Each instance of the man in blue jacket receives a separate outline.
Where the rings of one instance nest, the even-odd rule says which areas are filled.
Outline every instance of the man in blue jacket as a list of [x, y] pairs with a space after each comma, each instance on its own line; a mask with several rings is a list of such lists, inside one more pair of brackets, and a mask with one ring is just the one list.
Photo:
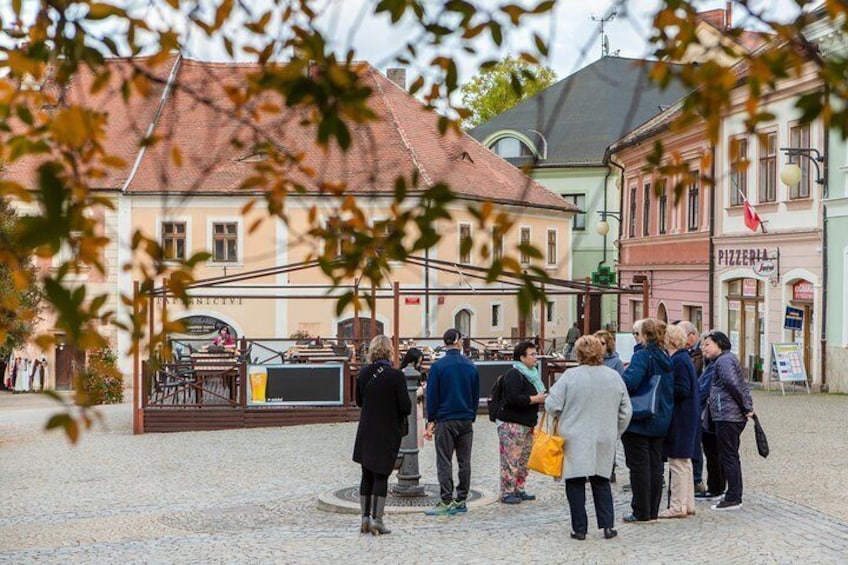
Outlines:
[[[424, 436], [429, 441], [435, 432], [435, 445], [437, 457], [437, 469], [441, 501], [432, 509], [427, 511], [427, 515], [450, 515], [467, 511], [466, 502], [470, 486], [471, 469], [470, 464], [473, 439], [473, 423], [476, 417], [479, 400], [479, 376], [476, 366], [461, 354], [461, 333], [453, 328], [446, 331], [443, 337], [446, 354], [432, 365], [427, 378], [426, 397], [428, 424]], [[458, 485], [454, 496], [453, 470], [452, 461], [455, 452], [458, 465]]]

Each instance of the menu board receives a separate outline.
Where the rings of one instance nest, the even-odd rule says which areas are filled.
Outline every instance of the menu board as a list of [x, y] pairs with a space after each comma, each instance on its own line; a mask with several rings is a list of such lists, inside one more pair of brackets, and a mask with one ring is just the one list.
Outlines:
[[788, 343], [778, 344], [772, 343], [771, 379], [783, 382], [790, 382], [807, 381], [807, 376], [803, 361], [803, 355], [799, 344], [793, 343]]

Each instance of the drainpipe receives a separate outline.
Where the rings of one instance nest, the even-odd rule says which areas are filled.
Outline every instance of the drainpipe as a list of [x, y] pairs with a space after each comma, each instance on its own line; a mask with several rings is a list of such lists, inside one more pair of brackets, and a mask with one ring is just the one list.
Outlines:
[[[620, 249], [622, 232], [624, 228], [623, 205], [623, 196], [625, 189], [623, 183], [625, 172], [625, 168], [621, 165], [612, 160], [611, 156], [607, 159], [607, 163], [618, 168], [620, 172], [621, 187], [619, 190], [619, 212], [618, 210], [619, 224], [618, 234], [616, 240], [618, 244], [619, 256], [620, 258]], [[616, 296], [616, 328], [620, 332], [621, 324], [621, 309], [620, 294]], [[606, 185], [605, 185], [604, 200], [604, 208], [606, 211], [607, 201]], [[604, 256], [606, 259], [606, 236], [604, 236]], [[621, 285], [620, 276], [617, 284]], [[611, 171], [608, 166], [608, 176]]]
[[715, 303], [715, 292], [714, 288], [715, 280], [715, 255], [714, 248], [715, 222], [716, 212], [715, 208], [716, 204], [716, 156], [715, 145], [711, 145], [711, 167], [712, 185], [710, 193], [710, 207], [709, 236], [708, 250], [709, 256], [708, 279], [708, 285], [709, 293], [708, 297], [709, 315], [709, 328], [713, 330], [715, 317], [714, 309]]
[[[827, 336], [826, 332], [827, 312], [827, 291], [828, 261], [827, 257], [828, 249], [828, 224], [827, 207], [824, 201], [829, 197], [828, 184], [829, 179], [828, 160], [826, 156], [823, 166], [823, 179], [824, 183], [822, 187], [822, 215], [823, 219], [822, 230], [822, 306], [819, 318], [821, 326], [820, 337], [821, 392], [828, 392], [826, 377]], [[829, 127], [824, 125], [824, 155], [829, 156]], [[825, 95], [829, 99], [830, 92], [826, 91]]]

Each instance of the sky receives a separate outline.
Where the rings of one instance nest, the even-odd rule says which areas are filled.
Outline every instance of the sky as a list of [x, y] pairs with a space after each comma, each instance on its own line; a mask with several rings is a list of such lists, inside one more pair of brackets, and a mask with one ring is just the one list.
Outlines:
[[[550, 55], [543, 63], [554, 69], [560, 79], [601, 58], [600, 23], [592, 18], [612, 18], [604, 24], [611, 54], [634, 58], [643, 58], [649, 55], [648, 41], [651, 18], [661, 0], [558, 0], [555, 11], [506, 34], [503, 47], [498, 48], [487, 38], [474, 44], [479, 53], [475, 56], [461, 52], [455, 43], [447, 45], [439, 52], [455, 57], [459, 63], [460, 83], [467, 82], [477, 71], [481, 62], [488, 59], [499, 59], [509, 54], [515, 54], [532, 45], [532, 35], [534, 31], [550, 42]], [[413, 28], [402, 20], [398, 25], [391, 25], [387, 16], [373, 16], [373, 7], [378, 0], [314, 0], [313, 5], [321, 15], [320, 22], [337, 53], [344, 54], [351, 46], [356, 52], [356, 59], [368, 61], [380, 70], [399, 65], [393, 61], [413, 35]], [[183, 30], [185, 52], [189, 57], [204, 60], [220, 61], [229, 59], [219, 40], [210, 40], [197, 30]], [[164, 21], [179, 25], [181, 21], [170, 16], [163, 0], [111, 0], [133, 8], [133, 12], [153, 25]], [[798, 14], [795, 0], [748, 0], [754, 11], [763, 10], [766, 15], [787, 22]], [[693, 2], [699, 11], [726, 7], [724, 0], [699, 0]], [[12, 0], [0, 0], [0, 12], [6, 26]], [[475, 0], [475, 4], [484, 9], [506, 3], [506, 0]], [[120, 39], [121, 31], [106, 20], [102, 25], [106, 33]], [[744, 11], [736, 6], [733, 13], [734, 24], [745, 22]], [[424, 64], [438, 52], [430, 50], [420, 52], [420, 65]], [[237, 38], [248, 38], [236, 24], [228, 28]], [[270, 0], [248, 0], [252, 9], [259, 9]], [[38, 2], [24, 2], [25, 13], [31, 14]], [[200, 0], [201, 7], [218, 5], [217, 0]], [[523, 5], [535, 4], [537, 0], [512, 0]], [[434, 0], [424, 0], [425, 5], [438, 6], [441, 2]], [[246, 60], [246, 55], [237, 55], [237, 59]], [[281, 53], [279, 58], [285, 59], [287, 54]]]
[[[443, 50], [460, 60], [460, 82], [469, 81], [482, 61], [517, 53], [532, 46], [532, 32], [537, 32], [550, 42], [550, 55], [543, 63], [554, 69], [560, 78], [570, 75], [601, 57], [600, 23], [592, 18], [609, 18], [613, 10], [617, 14], [604, 25], [611, 54], [634, 58], [643, 58], [649, 55], [648, 38], [650, 34], [651, 18], [660, 4], [660, 0], [559, 0], [553, 14], [536, 18], [533, 23], [506, 35], [503, 47], [497, 48], [489, 39], [475, 44], [480, 53], [478, 57], [459, 52], [454, 44]], [[326, 25], [327, 36], [341, 54], [351, 47], [355, 48], [358, 60], [367, 60], [381, 70], [398, 65], [393, 62], [411, 36], [411, 27], [402, 23], [393, 27], [386, 16], [378, 17], [368, 13], [368, 8], [375, 4], [375, 0], [325, 0], [321, 21]], [[787, 21], [798, 15], [798, 9], [794, 0], [749, 0], [752, 8], [780, 21]], [[221, 49], [195, 35], [188, 41], [189, 53], [198, 58], [224, 58]], [[724, 0], [703, 0], [694, 3], [699, 11], [726, 7]], [[745, 17], [744, 11], [738, 7], [734, 9], [734, 23], [754, 28], [756, 23]], [[477, 0], [477, 4], [485, 8], [505, 1]], [[432, 51], [421, 54], [432, 56]]]

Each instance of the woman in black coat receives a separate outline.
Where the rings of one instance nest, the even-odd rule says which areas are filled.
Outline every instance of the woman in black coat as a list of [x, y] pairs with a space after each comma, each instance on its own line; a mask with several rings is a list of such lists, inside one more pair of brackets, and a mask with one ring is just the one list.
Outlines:
[[384, 527], [383, 517], [388, 487], [388, 478], [394, 468], [402, 438], [408, 432], [404, 423], [411, 410], [411, 402], [407, 391], [405, 377], [401, 371], [392, 367], [390, 360], [393, 356], [392, 341], [386, 336], [377, 336], [371, 340], [369, 348], [369, 365], [362, 368], [357, 377], [356, 402], [361, 410], [352, 460], [361, 464], [360, 500], [362, 513], [361, 532], [376, 535], [391, 533]]
[[672, 370], [674, 377], [674, 406], [670, 425], [663, 446], [663, 455], [668, 459], [671, 477], [669, 507], [658, 514], [658, 518], [684, 518], [695, 513], [694, 483], [692, 458], [700, 447], [698, 443], [698, 430], [700, 426], [700, 406], [696, 371], [686, 346], [686, 334], [681, 327], [674, 325], [668, 327], [666, 333], [666, 347], [672, 361]]

